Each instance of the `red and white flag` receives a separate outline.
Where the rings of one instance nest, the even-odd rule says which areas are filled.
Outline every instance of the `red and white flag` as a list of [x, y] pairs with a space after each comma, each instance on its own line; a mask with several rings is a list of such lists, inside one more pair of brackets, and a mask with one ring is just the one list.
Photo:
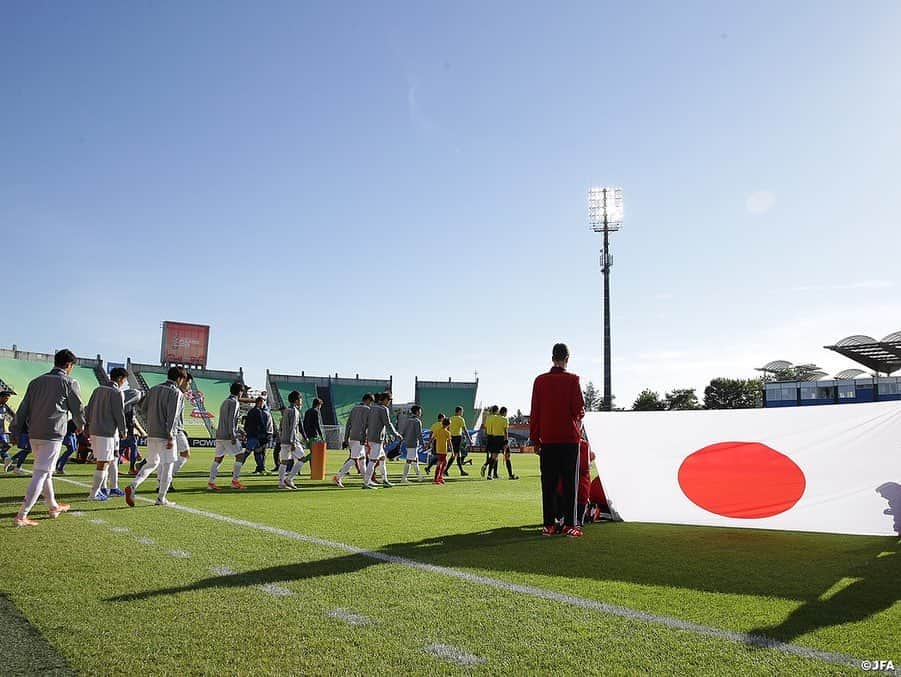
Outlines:
[[626, 521], [670, 523], [855, 534], [894, 535], [901, 527], [901, 402], [738, 410], [587, 413], [585, 425], [603, 487], [614, 510]]

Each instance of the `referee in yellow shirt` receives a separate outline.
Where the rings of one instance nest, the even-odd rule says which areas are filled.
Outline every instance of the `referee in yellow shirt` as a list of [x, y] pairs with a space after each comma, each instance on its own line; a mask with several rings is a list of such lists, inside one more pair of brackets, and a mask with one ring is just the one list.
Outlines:
[[472, 441], [467, 429], [465, 420], [463, 416], [463, 407], [457, 405], [454, 416], [450, 417], [450, 430], [452, 445], [452, 457], [449, 459], [445, 468], [445, 476], [448, 476], [448, 469], [453, 463], [456, 460], [461, 476], [466, 476], [469, 474], [463, 470], [461, 449], [463, 436], [465, 435], [471, 446]]

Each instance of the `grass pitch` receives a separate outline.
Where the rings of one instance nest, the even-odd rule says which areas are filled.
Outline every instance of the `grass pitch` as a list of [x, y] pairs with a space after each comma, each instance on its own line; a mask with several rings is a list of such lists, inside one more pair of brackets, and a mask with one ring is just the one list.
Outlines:
[[[213, 494], [204, 490], [212, 453], [196, 450], [178, 478], [172, 500], [206, 514], [139, 504], [130, 510], [120, 498], [102, 504], [84, 501], [89, 480], [92, 467], [69, 464], [67, 477], [56, 479], [57, 495], [83, 514], [48, 520], [41, 504], [31, 513], [42, 525], [19, 530], [10, 526], [29, 478], [0, 475], [0, 622], [16, 630], [8, 641], [32, 648], [0, 654], [1, 674], [110, 674], [128, 669], [154, 675], [219, 674], [542, 674], [751, 673], [848, 674], [855, 659], [901, 660], [900, 554], [897, 539], [623, 523], [588, 525], [584, 539], [540, 538], [540, 496], [536, 457], [513, 457], [520, 480], [483, 481], [470, 466], [471, 477], [459, 478], [455, 468], [446, 487], [423, 483], [362, 492], [355, 474], [344, 489], [301, 477], [299, 492], [278, 492], [275, 478], [241, 477], [250, 489]], [[727, 633], [748, 633], [852, 659], [850, 666], [736, 642]], [[674, 627], [669, 621], [696, 623], [721, 635]], [[330, 452], [330, 476], [344, 460], [341, 452]], [[227, 459], [220, 472], [220, 485], [227, 485], [231, 464]], [[598, 601], [627, 611], [618, 615], [604, 612]], [[392, 480], [399, 479], [402, 463], [388, 466]], [[152, 498], [153, 477], [138, 495]]]

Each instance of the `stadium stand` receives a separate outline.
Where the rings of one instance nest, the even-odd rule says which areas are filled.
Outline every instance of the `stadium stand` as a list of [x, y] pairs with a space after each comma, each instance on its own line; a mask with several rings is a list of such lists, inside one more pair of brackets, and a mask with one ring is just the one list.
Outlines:
[[[38, 376], [48, 372], [53, 367], [53, 355], [49, 354], [21, 351], [13, 345], [12, 349], [0, 349], [0, 379], [5, 387], [17, 393], [10, 398], [9, 404], [13, 409], [17, 409], [29, 382]], [[94, 358], [79, 358], [71, 374], [79, 383], [83, 401], [87, 403], [94, 389], [100, 384], [108, 381], [101, 356]]]
[[[243, 370], [233, 371], [190, 369], [193, 378], [192, 390], [185, 402], [184, 409], [185, 432], [193, 446], [211, 446], [215, 436], [219, 406], [228, 397], [231, 384], [236, 381], [244, 383]], [[126, 367], [132, 387], [140, 388], [146, 392], [150, 388], [165, 381], [168, 367], [135, 363], [128, 359]]]
[[384, 379], [360, 379], [358, 375], [355, 379], [343, 378], [338, 378], [337, 373], [334, 378], [330, 378], [330, 395], [335, 414], [336, 425], [343, 431], [351, 410], [359, 403], [363, 395], [368, 392], [390, 391], [392, 387], [392, 378]]
[[470, 382], [436, 381], [420, 381], [417, 376], [415, 383], [415, 401], [422, 409], [422, 420], [429, 425], [434, 421], [438, 413], [442, 412], [449, 416], [453, 414], [456, 406], [462, 406], [467, 425], [472, 429], [477, 429], [480, 423], [481, 415], [481, 408], [475, 406], [478, 381]]
[[311, 405], [313, 398], [318, 397], [323, 401], [322, 414], [328, 445], [332, 448], [338, 448], [342, 440], [343, 429], [350, 411], [360, 400], [364, 393], [390, 389], [392, 379], [381, 379], [339, 378], [337, 374], [333, 376], [308, 376], [303, 372], [299, 375], [274, 374], [267, 370], [266, 378], [270, 406], [273, 410], [273, 418], [277, 422], [280, 418], [276, 410], [281, 406], [286, 406], [289, 393], [293, 390], [300, 392], [303, 398], [303, 409], [306, 410]]

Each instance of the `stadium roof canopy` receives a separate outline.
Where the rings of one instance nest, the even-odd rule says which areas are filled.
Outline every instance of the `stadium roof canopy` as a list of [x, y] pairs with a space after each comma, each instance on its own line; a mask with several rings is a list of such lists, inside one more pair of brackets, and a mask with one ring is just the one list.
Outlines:
[[889, 375], [901, 368], [901, 330], [888, 335], [880, 341], [866, 335], [853, 335], [838, 341], [835, 345], [825, 346], [825, 348], [835, 351], [876, 372], [881, 372]]

